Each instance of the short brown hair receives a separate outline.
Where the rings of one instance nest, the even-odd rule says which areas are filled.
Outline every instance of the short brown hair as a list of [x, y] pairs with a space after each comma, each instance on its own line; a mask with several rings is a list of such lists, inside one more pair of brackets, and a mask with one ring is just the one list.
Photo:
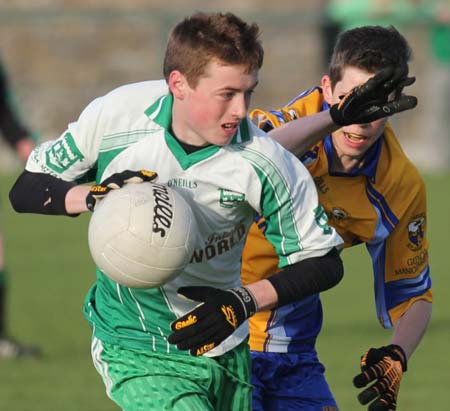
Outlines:
[[344, 68], [350, 66], [356, 67], [371, 73], [375, 73], [384, 68], [390, 66], [401, 67], [408, 73], [408, 63], [411, 57], [412, 52], [407, 40], [392, 26], [386, 27], [369, 25], [359, 27], [342, 32], [338, 36], [331, 59], [329, 70], [329, 74], [332, 86], [342, 79], [342, 73]]
[[210, 61], [214, 60], [231, 65], [243, 65], [247, 67], [248, 73], [256, 69], [260, 69], [263, 62], [264, 51], [260, 39], [259, 41], [260, 31], [256, 23], [248, 24], [232, 13], [196, 13], [186, 18], [176, 25], [170, 33], [165, 55], [163, 71], [165, 79], [168, 80], [170, 73], [175, 70], [179, 70], [186, 78], [191, 88], [196, 86], [200, 76], [204, 74], [205, 68]]

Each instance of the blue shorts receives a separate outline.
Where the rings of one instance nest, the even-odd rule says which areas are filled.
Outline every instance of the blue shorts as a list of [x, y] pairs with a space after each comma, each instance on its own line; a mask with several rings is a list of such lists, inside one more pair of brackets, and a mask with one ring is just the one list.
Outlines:
[[251, 351], [252, 365], [252, 382], [254, 386], [253, 397], [253, 411], [337, 411], [338, 407], [329, 388], [324, 375], [325, 367], [319, 362], [316, 351], [312, 349], [311, 351], [302, 353], [282, 353], [260, 352]]

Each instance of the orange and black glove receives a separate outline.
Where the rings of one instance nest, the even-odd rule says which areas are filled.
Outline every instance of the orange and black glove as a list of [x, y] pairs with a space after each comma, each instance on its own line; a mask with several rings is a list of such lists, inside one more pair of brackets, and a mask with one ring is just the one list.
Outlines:
[[373, 77], [363, 84], [354, 88], [346, 94], [342, 96], [340, 102], [331, 106], [330, 110], [330, 114], [335, 124], [342, 126], [354, 124], [364, 124], [407, 110], [414, 108], [417, 104], [417, 97], [402, 94], [403, 88], [414, 83], [415, 77], [408, 77], [405, 69], [390, 67], [381, 70]]
[[149, 182], [153, 180], [157, 177], [157, 173], [155, 172], [144, 170], [135, 171], [129, 170], [125, 170], [125, 171], [113, 174], [102, 182], [91, 186], [90, 190], [86, 198], [86, 203], [87, 207], [90, 211], [94, 211], [97, 202], [105, 197], [111, 190], [121, 188], [124, 184], [133, 183]]
[[359, 394], [358, 399], [361, 404], [365, 405], [374, 400], [368, 407], [368, 411], [395, 411], [397, 406], [397, 398], [401, 380], [403, 374], [407, 369], [407, 359], [403, 350], [400, 346], [391, 344], [383, 347], [369, 349], [361, 358], [361, 373], [354, 377], [353, 382], [356, 388], [361, 388], [374, 381], [374, 383]]
[[223, 290], [206, 286], [191, 286], [179, 288], [178, 293], [191, 300], [203, 302], [200, 305], [175, 321], [171, 325], [173, 332], [168, 339], [169, 343], [174, 344], [181, 350], [189, 350], [191, 355], [198, 356], [204, 354], [217, 346], [237, 329], [245, 320], [256, 312], [257, 306], [255, 299], [246, 287], [239, 287]]

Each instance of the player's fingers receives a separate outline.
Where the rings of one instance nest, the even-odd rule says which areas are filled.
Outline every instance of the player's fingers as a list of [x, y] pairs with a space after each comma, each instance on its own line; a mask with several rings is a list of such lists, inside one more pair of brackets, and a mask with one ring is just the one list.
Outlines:
[[182, 350], [193, 349], [201, 347], [208, 343], [208, 342], [216, 340], [221, 334], [221, 330], [217, 323], [207, 323], [208, 319], [205, 319], [205, 323], [202, 323], [202, 327], [191, 327], [191, 330], [186, 329], [178, 331], [173, 334], [169, 336], [169, 343], [176, 344], [178, 349]]
[[[193, 335], [188, 338], [184, 338], [176, 341], [174, 344], [176, 344], [178, 349], [183, 350], [191, 349], [200, 347], [204, 345], [213, 339], [214, 333], [209, 329], [206, 330], [199, 333], [197, 332]], [[169, 342], [173, 343], [171, 342], [169, 339]]]
[[380, 364], [378, 363], [372, 366], [368, 367], [367, 367], [358, 375], [354, 377], [353, 382], [354, 386], [358, 388], [360, 388], [364, 387], [370, 382], [384, 375], [384, 371]]
[[383, 384], [382, 380], [380, 380], [368, 388], [364, 390], [358, 395], [358, 399], [360, 403], [364, 405], [368, 403], [377, 397], [385, 392], [385, 384]]
[[407, 87], [415, 83], [416, 79], [416, 77], [407, 77], [400, 81], [396, 88], [400, 88], [402, 89], [405, 87]]
[[395, 90], [403, 83], [408, 80], [407, 79], [407, 68], [405, 67], [396, 67], [392, 72], [390, 76], [385, 78], [383, 83], [383, 88], [386, 94], [389, 94]]
[[394, 75], [395, 71], [394, 67], [390, 66], [379, 71], [374, 77], [370, 78], [367, 82], [362, 85], [358, 87], [358, 93], [359, 95], [363, 94], [367, 94], [382, 86], [385, 87], [386, 83], [391, 80]]
[[415, 108], [418, 103], [417, 97], [413, 96], [405, 95], [401, 95], [399, 98], [391, 102], [384, 104], [382, 109], [387, 115], [391, 115]]
[[377, 399], [370, 404], [368, 408], [368, 411], [395, 411], [397, 407], [396, 401], [395, 397], [389, 394], [384, 394], [386, 395], [382, 395]]
[[156, 172], [145, 170], [140, 170], [139, 173], [141, 177], [144, 181], [151, 181], [157, 178], [158, 174]]
[[361, 388], [366, 386], [370, 381], [369, 379], [368, 381], [368, 376], [364, 373], [360, 373], [362, 374], [359, 374], [353, 378], [353, 383], [356, 388]]

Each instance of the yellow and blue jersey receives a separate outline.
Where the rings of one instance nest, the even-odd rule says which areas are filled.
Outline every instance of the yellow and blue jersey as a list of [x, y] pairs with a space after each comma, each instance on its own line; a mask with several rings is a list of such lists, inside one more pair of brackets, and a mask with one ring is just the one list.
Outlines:
[[[348, 173], [331, 173], [332, 145], [331, 135], [326, 137], [308, 150], [300, 159], [314, 177], [320, 201], [327, 213], [330, 225], [334, 226], [344, 240], [344, 247], [365, 243], [373, 264], [373, 281], [377, 315], [382, 327], [391, 327], [415, 301], [420, 299], [431, 302], [432, 298], [426, 229], [426, 195], [425, 186], [420, 174], [404, 153], [391, 127], [388, 123], [381, 138], [370, 148], [359, 165]], [[257, 313], [250, 321], [250, 344], [253, 351], [297, 352], [314, 343], [322, 325], [322, 308], [317, 295], [279, 309]], [[244, 251], [242, 265], [242, 281], [248, 283], [269, 276], [278, 271], [278, 259], [272, 247], [264, 237], [265, 221], [261, 218], [251, 226]], [[316, 87], [301, 94], [282, 109], [265, 112], [260, 110], [253, 110], [251, 117], [258, 120], [260, 127], [275, 128], [298, 117], [316, 113], [329, 108], [322, 96], [322, 90]]]

